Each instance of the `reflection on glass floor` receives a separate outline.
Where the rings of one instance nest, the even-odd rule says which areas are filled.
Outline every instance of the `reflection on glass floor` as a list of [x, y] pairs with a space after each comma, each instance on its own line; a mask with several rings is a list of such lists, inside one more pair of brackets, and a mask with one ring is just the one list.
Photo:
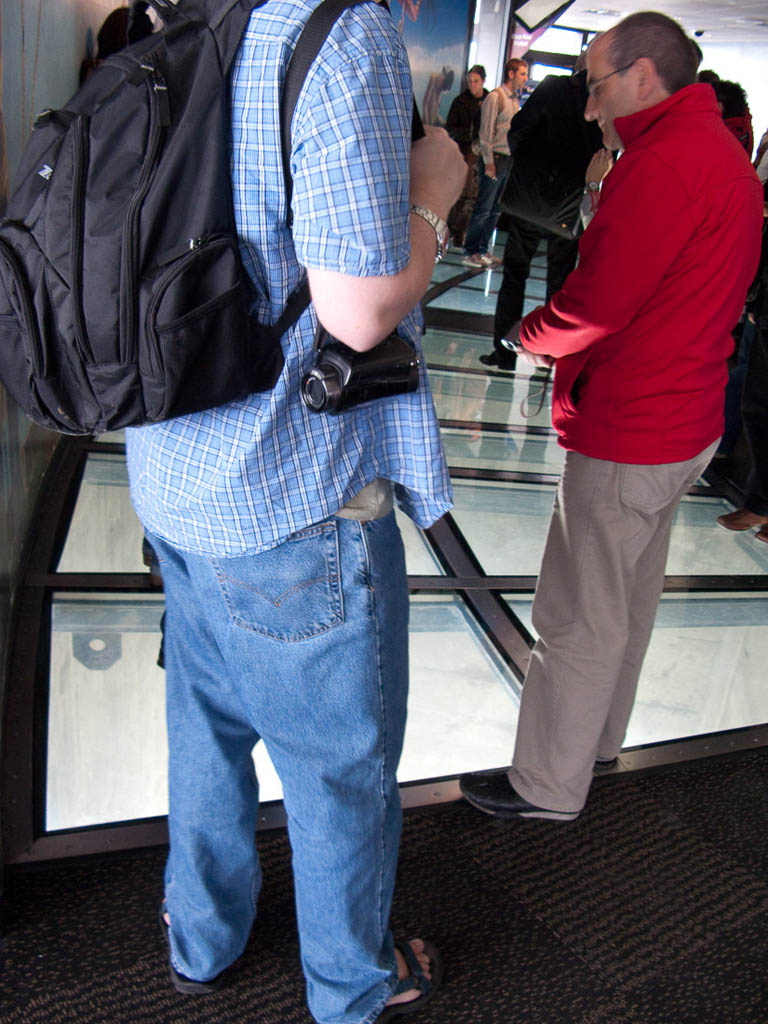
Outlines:
[[[53, 830], [163, 815], [166, 809], [166, 764], [163, 671], [156, 666], [162, 594], [59, 592], [53, 596], [48, 720], [46, 828]], [[439, 327], [428, 327], [423, 345], [454, 483], [454, 523], [483, 573], [490, 576], [536, 578], [557, 479], [565, 458], [550, 428], [550, 396], [541, 377], [523, 368], [513, 373], [489, 370], [477, 358], [492, 347], [489, 335], [472, 329], [482, 322], [468, 314], [493, 315], [500, 279], [498, 270], [471, 275], [456, 252], [435, 268], [433, 286], [464, 278], [428, 305], [440, 310]], [[446, 553], [436, 554], [432, 541], [401, 515], [409, 575], [439, 578], [446, 591], [412, 593], [410, 645], [412, 672], [408, 728], [399, 777], [404, 783], [508, 764], [514, 741], [520, 687], [502, 643], [474, 613], [464, 592], [450, 590], [454, 570]], [[768, 649], [768, 594], [743, 592], [664, 595], [627, 738], [628, 747], [760, 724], [768, 719], [768, 690], [763, 686]], [[122, 433], [101, 436], [106, 448], [90, 453], [57, 572], [143, 573], [140, 526], [130, 506]], [[732, 506], [712, 493], [687, 496], [676, 515], [667, 570], [672, 576], [768, 577], [768, 547], [716, 527], [715, 517]], [[281, 787], [262, 743], [254, 753], [264, 801], [278, 799]], [[532, 592], [508, 597], [508, 606], [530, 636]], [[539, 253], [528, 288], [526, 309], [544, 300], [544, 266]], [[451, 311], [456, 310], [456, 330], [445, 326]]]
[[550, 389], [545, 386], [545, 378], [534, 375], [513, 374], [480, 376], [454, 371], [432, 370], [430, 374], [435, 404], [439, 417], [444, 420], [457, 420], [547, 428], [550, 423]]
[[541, 435], [527, 434], [524, 430], [490, 431], [477, 427], [473, 429], [444, 428], [442, 433], [444, 445], [450, 465], [455, 469], [464, 469], [521, 472], [537, 475], [558, 476], [562, 470], [564, 451], [558, 445], [553, 435]]

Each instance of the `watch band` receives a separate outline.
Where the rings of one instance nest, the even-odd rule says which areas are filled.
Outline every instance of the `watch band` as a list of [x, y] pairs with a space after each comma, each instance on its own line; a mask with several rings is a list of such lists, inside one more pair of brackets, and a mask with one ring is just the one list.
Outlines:
[[447, 223], [434, 212], [424, 207], [417, 204], [410, 204], [410, 212], [420, 217], [424, 220], [432, 227], [435, 232], [437, 243], [437, 247], [435, 259], [435, 263], [438, 263], [444, 256], [448, 240], [449, 230]]
[[600, 183], [595, 181], [587, 181], [585, 185], [585, 190], [589, 192], [596, 192], [600, 190]]

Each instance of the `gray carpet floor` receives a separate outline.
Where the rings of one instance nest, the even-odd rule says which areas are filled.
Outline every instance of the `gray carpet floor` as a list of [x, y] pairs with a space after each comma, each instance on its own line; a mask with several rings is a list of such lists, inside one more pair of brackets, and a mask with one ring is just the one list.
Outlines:
[[[433, 1003], [409, 1020], [430, 1024], [768, 1024], [768, 748], [649, 774], [598, 779], [582, 818], [567, 824], [540, 821], [500, 824], [460, 803], [406, 816], [392, 925], [397, 937], [424, 935], [439, 945], [445, 961], [445, 983]], [[168, 984], [165, 947], [154, 918], [162, 885], [163, 849], [6, 871], [4, 899], [4, 963], [0, 1008], [2, 1024], [40, 1024], [72, 1022], [232, 1022], [254, 1024], [310, 1024], [300, 971], [287, 838], [282, 831], [259, 836], [265, 879], [258, 919], [245, 954], [229, 973], [227, 986], [214, 996], [181, 997]]]

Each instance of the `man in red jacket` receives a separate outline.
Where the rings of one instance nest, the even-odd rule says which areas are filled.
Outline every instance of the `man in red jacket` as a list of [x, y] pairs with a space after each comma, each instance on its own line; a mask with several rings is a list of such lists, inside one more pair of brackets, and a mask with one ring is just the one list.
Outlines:
[[533, 623], [538, 633], [523, 691], [512, 769], [464, 776], [460, 787], [469, 801], [488, 813], [509, 817], [577, 818], [585, 802], [595, 763], [611, 763], [621, 749], [664, 580], [672, 517], [680, 499], [710, 461], [723, 427], [723, 395], [731, 337], [759, 259], [762, 191], [745, 153], [723, 123], [710, 85], [694, 84], [698, 59], [693, 45], [677, 23], [661, 14], [646, 12], [630, 16], [592, 43], [587, 57], [589, 98], [584, 116], [601, 126], [605, 148], [624, 151], [604, 183], [599, 208], [581, 240], [579, 265], [558, 292], [506, 336], [509, 347], [538, 365], [555, 362], [553, 422], [567, 455], [555, 503], [533, 607]]

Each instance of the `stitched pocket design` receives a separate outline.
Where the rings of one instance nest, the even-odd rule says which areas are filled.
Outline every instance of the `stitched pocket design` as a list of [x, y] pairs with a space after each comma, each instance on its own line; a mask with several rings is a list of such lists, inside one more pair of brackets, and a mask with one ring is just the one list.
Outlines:
[[344, 622], [337, 528], [334, 521], [317, 524], [293, 535], [276, 548], [256, 555], [211, 560], [233, 621], [239, 627], [279, 641], [296, 642], [320, 635]]

